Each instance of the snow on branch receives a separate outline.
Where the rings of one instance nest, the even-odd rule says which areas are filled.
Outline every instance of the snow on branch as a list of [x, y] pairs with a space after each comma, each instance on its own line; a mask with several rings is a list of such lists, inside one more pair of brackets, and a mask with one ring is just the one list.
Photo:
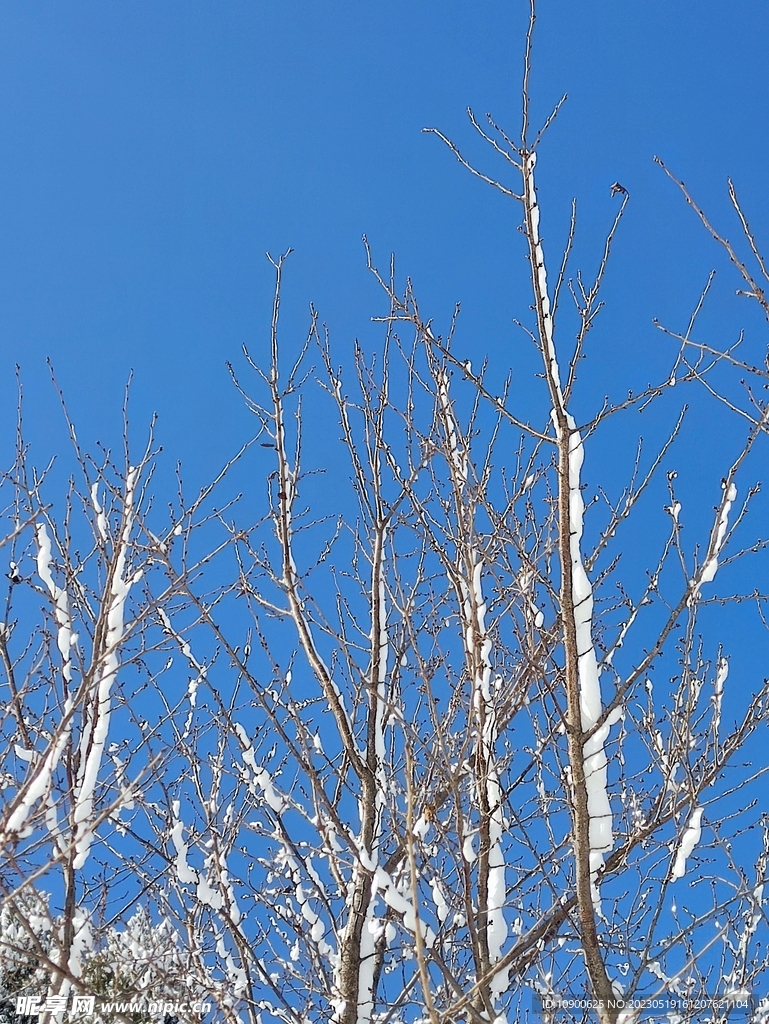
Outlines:
[[[390, 876], [382, 867], [378, 867], [375, 873], [374, 882], [375, 891], [381, 893], [387, 905], [393, 909], [400, 917], [405, 928], [414, 935], [417, 930], [417, 917], [413, 902], [403, 894]], [[428, 949], [432, 948], [435, 941], [435, 932], [427, 925], [419, 919], [420, 932], [423, 942]]]
[[692, 812], [679, 845], [674, 863], [671, 870], [671, 881], [685, 877], [687, 860], [692, 854], [701, 837], [701, 824], [703, 812], [703, 806], [697, 806]]
[[158, 607], [158, 614], [163, 624], [164, 631], [177, 642], [183, 655], [192, 669], [192, 674], [188, 683], [187, 695], [190, 705], [181, 738], [186, 738], [190, 735], [197, 699], [197, 693], [200, 686], [207, 678], [207, 667], [198, 661], [193, 652], [190, 643], [175, 629], [167, 612], [163, 607]]
[[38, 547], [37, 564], [38, 574], [50, 593], [54, 603], [54, 611], [57, 628], [57, 644], [62, 660], [62, 674], [67, 685], [71, 682], [72, 675], [71, 650], [77, 640], [77, 634], [73, 633], [68, 594], [66, 587], [59, 587], [54, 580], [52, 572], [52, 557], [51, 540], [46, 524], [41, 522], [36, 525], [36, 535]]
[[698, 595], [702, 585], [714, 581], [719, 564], [719, 556], [725, 541], [728, 528], [729, 515], [733, 504], [737, 496], [737, 489], [734, 483], [730, 482], [725, 490], [718, 517], [712, 532], [706, 559], [697, 576], [694, 589], [694, 597]]
[[[503, 795], [497, 764], [498, 727], [492, 687], [492, 657], [493, 643], [486, 624], [487, 606], [483, 589], [483, 556], [476, 533], [474, 499], [468, 492], [469, 462], [467, 441], [463, 438], [449, 393], [448, 372], [442, 366], [437, 373], [437, 394], [455, 496], [458, 533], [455, 574], [458, 583], [460, 611], [466, 660], [472, 683], [472, 704], [477, 730], [476, 785], [482, 816], [480, 826], [483, 836], [480, 871], [482, 922], [488, 961], [479, 965], [482, 976], [500, 960], [508, 932], [504, 911], [506, 899], [506, 866], [503, 845], [506, 824], [503, 809]], [[493, 975], [489, 984], [490, 997], [496, 1002], [508, 988], [510, 971], [503, 969]], [[462, 851], [468, 863], [475, 859], [471, 837], [465, 834]]]
[[[592, 636], [593, 592], [581, 555], [581, 542], [584, 526], [584, 504], [581, 491], [581, 470], [584, 458], [584, 445], [573, 418], [567, 414], [569, 429], [569, 506], [572, 595], [577, 646], [581, 720], [582, 730], [587, 733], [594, 729], [603, 714], [600, 675]], [[607, 761], [605, 746], [611, 726], [618, 721], [622, 710], [618, 708], [590, 737], [584, 745], [584, 769], [588, 800], [591, 880], [594, 902], [598, 913], [601, 905], [597, 879], [603, 868], [606, 855], [614, 848], [612, 813], [607, 790]]]
[[95, 653], [91, 701], [86, 722], [81, 736], [79, 769], [75, 785], [73, 825], [75, 855], [74, 866], [76, 870], [82, 868], [88, 856], [93, 838], [94, 822], [94, 792], [108, 732], [111, 712], [111, 691], [116, 680], [119, 666], [118, 652], [125, 633], [125, 605], [132, 586], [142, 578], [141, 568], [126, 577], [126, 566], [129, 544], [135, 515], [134, 500], [139, 467], [130, 467], [126, 478], [121, 529], [117, 539], [111, 567], [106, 611], [101, 611], [106, 620], [103, 648]]
[[[534, 177], [536, 152], [523, 152], [524, 212], [540, 348], [551, 405], [551, 415], [558, 457], [558, 546], [561, 563], [560, 599], [565, 670], [573, 842], [581, 938], [585, 962], [595, 996], [603, 1000], [611, 999], [614, 992], [598, 934], [597, 919], [602, 916], [599, 876], [614, 845], [612, 816], [607, 787], [607, 760], [604, 746], [614, 718], [603, 719], [600, 676], [593, 640], [593, 591], [581, 553], [585, 509], [581, 492], [581, 475], [584, 458], [584, 441], [567, 407], [554, 340], [553, 314], [548, 291], [544, 252], [539, 229], [540, 215]], [[602, 270], [590, 294], [594, 299]], [[572, 362], [568, 392], [573, 380], [574, 366]]]
[[279, 815], [284, 809], [286, 804], [284, 798], [275, 788], [269, 772], [266, 768], [256, 763], [253, 745], [244, 727], [239, 723], [235, 722], [234, 727], [243, 747], [243, 761], [249, 767], [251, 774], [249, 785], [253, 792], [256, 786], [259, 789], [264, 799], [271, 809]]
[[539, 229], [540, 217], [534, 178], [536, 152], [526, 155], [524, 167], [524, 201], [541, 346], [552, 404], [551, 414], [561, 458], [562, 475], [561, 488], [567, 487], [566, 515], [560, 522], [562, 555], [570, 560], [569, 571], [563, 568], [564, 580], [570, 580], [570, 593], [566, 593], [566, 604], [573, 621], [575, 635], [580, 717], [583, 733], [596, 729], [584, 744], [582, 755], [589, 822], [589, 848], [591, 891], [596, 912], [600, 914], [600, 897], [597, 880], [606, 856], [613, 848], [612, 814], [607, 789], [607, 760], [604, 747], [611, 726], [619, 718], [618, 714], [595, 729], [602, 715], [600, 676], [593, 640], [593, 593], [581, 552], [585, 510], [581, 490], [581, 475], [584, 458], [584, 443], [573, 416], [567, 411], [553, 335], [554, 326], [548, 292], [544, 253]]
[[540, 213], [535, 186], [534, 173], [536, 162], [536, 152], [531, 152], [526, 157], [523, 172], [525, 189], [524, 194], [524, 204], [527, 215], [532, 273], [543, 354], [546, 362], [547, 378], [554, 406], [553, 415], [565, 413], [565, 405], [559, 366], [554, 343], [553, 319], [548, 291], [544, 252], [539, 229]]
[[[74, 703], [68, 687], [72, 679], [72, 648], [77, 641], [77, 634], [73, 631], [68, 592], [65, 586], [61, 588], [54, 580], [52, 569], [53, 562], [51, 540], [46, 524], [41, 522], [36, 525], [37, 555], [37, 565], [38, 573], [52, 598], [57, 631], [57, 645], [62, 661], [62, 674], [65, 684], [65, 699], [62, 722], [43, 755], [33, 751], [24, 751], [24, 757], [30, 764], [26, 782], [21, 790], [19, 800], [9, 817], [4, 830], [4, 836], [25, 835], [26, 824], [32, 809], [39, 799], [46, 797], [51, 788], [53, 775], [69, 740]], [[46, 817], [52, 829], [56, 831], [55, 810]]]

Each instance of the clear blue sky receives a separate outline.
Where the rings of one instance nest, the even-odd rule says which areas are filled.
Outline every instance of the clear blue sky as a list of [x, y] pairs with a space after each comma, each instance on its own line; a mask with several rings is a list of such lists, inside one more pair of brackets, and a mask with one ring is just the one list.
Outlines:
[[[382, 303], [365, 271], [361, 235], [367, 233], [380, 265], [395, 251], [401, 273], [413, 276], [424, 311], [444, 329], [455, 300], [463, 301], [463, 345], [506, 355], [514, 338], [511, 320], [529, 306], [516, 207], [469, 178], [424, 126], [437, 125], [492, 170], [505, 171], [475, 144], [463, 112], [468, 105], [517, 131], [523, 29], [528, 5], [522, 1], [387, 0], [174, 2], [6, 0], [0, 7], [0, 422], [6, 452], [14, 405], [13, 365], [20, 362], [28, 396], [27, 421], [41, 459], [48, 452], [42, 435], [60, 420], [43, 361], [51, 356], [84, 441], [119, 439], [121, 391], [131, 368], [135, 374], [133, 421], [160, 412], [160, 437], [171, 453], [204, 476], [244, 439], [250, 425], [230, 386], [224, 365], [246, 341], [256, 353], [265, 352], [272, 276], [263, 252], [294, 247], [286, 288], [286, 340], [304, 328], [308, 301], [315, 301], [341, 356]], [[552, 262], [565, 236], [570, 196], [580, 199], [584, 268], [593, 268], [599, 236], [611, 220], [610, 183], [619, 178], [633, 197], [619, 245], [605, 330], [619, 328], [598, 372], [613, 381], [641, 347], [661, 344], [649, 323], [654, 315], [680, 328], [717, 253], [651, 157], [659, 152], [721, 223], [726, 223], [725, 176], [731, 173], [759, 234], [769, 241], [769, 208], [766, 203], [769, 7], [763, 0], [540, 0], [534, 64], [535, 120], [565, 91], [570, 98], [541, 154], [539, 183]]]

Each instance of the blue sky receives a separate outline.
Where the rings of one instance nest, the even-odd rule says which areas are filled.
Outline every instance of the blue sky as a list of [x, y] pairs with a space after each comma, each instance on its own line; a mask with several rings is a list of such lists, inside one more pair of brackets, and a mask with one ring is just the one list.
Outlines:
[[[363, 2], [36, 2], [8, 0], [0, 8], [0, 426], [8, 449], [14, 402], [13, 364], [20, 362], [28, 398], [26, 422], [41, 459], [61, 444], [60, 419], [43, 360], [51, 357], [84, 441], [118, 442], [124, 381], [134, 370], [133, 419], [137, 425], [160, 413], [159, 437], [201, 480], [246, 437], [250, 424], [229, 383], [224, 360], [237, 361], [244, 341], [258, 356], [266, 350], [272, 273], [263, 252], [296, 249], [288, 266], [284, 308], [287, 344], [305, 330], [308, 302], [315, 302], [342, 359], [355, 336], [365, 337], [382, 301], [366, 272], [361, 236], [365, 231], [381, 266], [395, 250], [400, 272], [413, 277], [424, 312], [444, 330], [455, 301], [463, 301], [461, 344], [508, 361], [517, 339], [511, 321], [529, 306], [517, 207], [470, 178], [423, 126], [439, 126], [491, 172], [506, 172], [474, 141], [463, 111], [469, 105], [518, 130], [522, 37], [528, 5], [522, 2], [427, 0]], [[602, 356], [593, 366], [600, 388], [636, 386], [622, 379], [640, 350], [654, 363], [661, 343], [650, 318], [681, 327], [710, 268], [724, 263], [651, 157], [659, 152], [722, 224], [728, 217], [724, 178], [731, 173], [760, 238], [769, 238], [766, 201], [769, 10], [764, 2], [541, 0], [534, 60], [535, 121], [566, 91], [570, 97], [541, 153], [538, 179], [553, 267], [565, 236], [571, 196], [580, 200], [579, 257], [593, 270], [600, 238], [613, 216], [608, 186], [618, 178], [633, 195], [611, 277]], [[725, 271], [721, 301], [728, 303], [736, 282]]]

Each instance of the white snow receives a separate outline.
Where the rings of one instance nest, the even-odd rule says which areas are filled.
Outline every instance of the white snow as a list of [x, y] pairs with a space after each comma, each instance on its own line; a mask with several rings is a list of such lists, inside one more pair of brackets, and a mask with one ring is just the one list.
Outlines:
[[180, 806], [180, 800], [175, 800], [172, 805], [173, 821], [170, 837], [176, 851], [176, 873], [180, 883], [198, 883], [198, 873], [189, 866], [187, 860], [188, 846], [183, 837], [184, 826], [179, 816]]
[[[487, 826], [489, 834], [488, 885], [485, 895], [487, 914], [487, 940], [490, 963], [499, 961], [508, 932], [503, 910], [506, 899], [505, 863], [502, 844], [504, 831], [503, 796], [496, 765], [497, 722], [491, 682], [492, 672], [492, 641], [486, 626], [487, 605], [483, 590], [483, 560], [481, 552], [470, 537], [470, 551], [459, 549], [456, 556], [460, 589], [460, 608], [467, 663], [473, 667], [472, 702], [478, 729], [477, 743], [482, 747], [486, 778], [476, 781], [486, 789], [485, 797], [489, 810]], [[459, 439], [460, 435], [449, 393], [449, 378], [444, 370], [438, 381], [438, 398], [448, 442], [449, 463], [456, 492], [463, 494], [468, 482], [468, 454]], [[494, 996], [499, 997], [508, 987], [508, 970], [502, 970], [491, 979], [490, 987]], [[468, 835], [463, 843], [463, 856], [469, 864], [478, 857]]]
[[384, 928], [384, 923], [376, 914], [377, 899], [375, 889], [372, 885], [373, 892], [368, 905], [365, 924], [361, 933], [358, 1002], [358, 1008], [357, 1019], [360, 1024], [368, 1024], [371, 1020], [373, 1011], [374, 971], [376, 942]]
[[[492, 844], [489, 856], [489, 879], [487, 900], [489, 917], [488, 931], [487, 935], [490, 961], [495, 964], [500, 958], [502, 949], [508, 934], [508, 927], [503, 913], [506, 897], [505, 874], [505, 863], [502, 848], [502, 830], [498, 820], [502, 816], [498, 808], [492, 815], [491, 840]], [[498, 998], [506, 991], [509, 985], [509, 969], [504, 969], [497, 972], [491, 980], [490, 987], [492, 994]]]
[[467, 454], [460, 447], [457, 426], [449, 396], [449, 376], [447, 370], [442, 370], [438, 378], [438, 400], [444, 417], [450, 456], [452, 467], [460, 482], [460, 486], [467, 483], [468, 475], [468, 465]]
[[110, 749], [110, 756], [115, 768], [116, 781], [120, 787], [121, 797], [120, 805], [113, 813], [113, 817], [117, 819], [121, 809], [130, 810], [134, 809], [135, 804], [133, 788], [126, 777], [125, 763], [120, 758], [114, 751], [115, 744], [111, 744]]
[[680, 843], [671, 872], [671, 881], [684, 877], [686, 870], [686, 862], [701, 839], [701, 821], [704, 807], [697, 806], [692, 812]]
[[234, 723], [235, 730], [243, 746], [243, 762], [251, 768], [253, 782], [250, 786], [253, 793], [253, 784], [259, 787], [267, 803], [276, 813], [280, 813], [284, 810], [285, 804], [284, 798], [275, 788], [270, 774], [266, 768], [257, 764], [255, 758], [255, 752], [251, 741], [244, 727], [239, 723]]
[[530, 570], [523, 570], [519, 573], [517, 582], [530, 614], [531, 620], [536, 629], [540, 629], [544, 622], [544, 614], [538, 607], [534, 598], [534, 573]]
[[[569, 428], [569, 501], [571, 530], [570, 543], [573, 599], [576, 631], [582, 728], [587, 731], [594, 727], [602, 715], [600, 673], [592, 638], [592, 623], [593, 601], [592, 588], [583, 564], [580, 547], [583, 532], [584, 506], [581, 493], [581, 472], [584, 456], [583, 442], [572, 416], [566, 415]], [[604, 747], [611, 727], [619, 718], [619, 707], [590, 738], [584, 745], [584, 767], [588, 800], [590, 857], [593, 898], [598, 914], [601, 906], [597, 878], [604, 865], [605, 856], [614, 846], [612, 814], [607, 789], [607, 760]]]
[[431, 889], [436, 908], [436, 914], [440, 923], [443, 924], [448, 916], [449, 910], [440, 880], [437, 876], [433, 879]]
[[[227, 979], [231, 988], [231, 994], [237, 1000], [242, 998], [248, 990], [248, 980], [245, 970], [241, 967], [237, 966], [231, 953], [226, 947], [222, 935], [217, 932], [217, 953], [225, 963], [226, 969]], [[240, 1020], [238, 1015], [235, 1019]]]
[[297, 883], [295, 891], [296, 898], [301, 910], [302, 917], [310, 926], [310, 936], [312, 940], [318, 947], [320, 953], [325, 956], [331, 956], [334, 952], [332, 948], [324, 939], [326, 932], [326, 926], [310, 905], [309, 900], [301, 883]]
[[469, 834], [465, 836], [462, 851], [464, 860], [469, 864], [472, 864], [477, 858], [477, 854], [474, 848], [473, 839], [472, 835]]
[[62, 660], [62, 673], [67, 684], [71, 681], [72, 674], [71, 661], [72, 635], [72, 624], [66, 587], [59, 587], [54, 581], [51, 569], [52, 561], [51, 541], [45, 522], [36, 524], [36, 534], [38, 546], [37, 564], [38, 574], [46, 586], [54, 602], [54, 610], [57, 627], [57, 644]]
[[196, 895], [199, 902], [210, 907], [215, 910], [220, 910], [223, 905], [223, 899], [220, 893], [211, 885], [211, 879], [200, 875], [197, 884]]
[[[158, 613], [164, 627], [164, 631], [174, 638], [179, 645], [180, 649], [193, 671], [188, 681], [187, 694], [190, 706], [181, 738], [187, 738], [191, 731], [197, 699], [197, 693], [201, 684], [207, 680], [207, 668], [197, 660], [189, 643], [179, 633], [174, 627], [165, 609], [159, 607]], [[170, 667], [172, 660], [171, 658], [166, 668]]]
[[[29, 782], [22, 787], [20, 800], [9, 817], [4, 833], [0, 840], [15, 834], [26, 836], [25, 824], [37, 800], [46, 795], [50, 789], [52, 776], [57, 766], [71, 733], [68, 724], [59, 731], [55, 741], [49, 745], [44, 757], [38, 766], [36, 752], [29, 751], [29, 760], [34, 763], [33, 774], [28, 773]], [[73, 707], [72, 698], [67, 697], [64, 708], [64, 722], [69, 723]], [[54, 831], [56, 825], [55, 819], [48, 819]]]
[[534, 169], [536, 162], [536, 153], [530, 153], [526, 159], [524, 182], [526, 205], [531, 211], [531, 240], [535, 253], [536, 264], [533, 276], [538, 308], [543, 312], [546, 353], [548, 359], [550, 372], [555, 385], [559, 405], [563, 410], [564, 406], [559, 367], [553, 341], [553, 326], [547, 284], [547, 278], [543, 252], [539, 230], [540, 214], [536, 194], [534, 178]]
[[97, 480], [92, 486], [90, 491], [92, 504], [96, 515], [96, 519], [97, 531], [101, 540], [107, 541], [107, 528], [106, 517], [98, 496], [99, 484]]
[[[38, 548], [37, 561], [38, 574], [52, 597], [57, 628], [57, 645], [62, 661], [62, 674], [67, 688], [63, 713], [63, 724], [54, 736], [42, 758], [34, 751], [28, 751], [16, 745], [17, 756], [30, 763], [25, 784], [21, 788], [19, 801], [8, 819], [2, 839], [15, 834], [22, 835], [28, 818], [36, 802], [50, 791], [53, 773], [70, 738], [73, 701], [68, 691], [72, 676], [71, 654], [74, 638], [67, 589], [57, 585], [53, 577], [51, 539], [45, 523], [36, 524], [36, 536]], [[48, 814], [46, 820], [53, 831], [57, 830], [56, 817]]]
[[[416, 933], [417, 921], [416, 913], [412, 902], [400, 892], [390, 875], [380, 866], [376, 870], [372, 886], [372, 891], [381, 893], [386, 903], [397, 913], [401, 916], [404, 927], [414, 934]], [[427, 948], [431, 948], [435, 941], [435, 934], [431, 928], [420, 920], [420, 928], [421, 936]]]
[[423, 814], [421, 814], [413, 827], [413, 833], [416, 838], [420, 839], [424, 839], [429, 831], [430, 827], [430, 819]]
[[384, 718], [386, 699], [387, 666], [389, 650], [389, 641], [387, 627], [387, 616], [385, 567], [386, 551], [386, 531], [377, 534], [374, 555], [375, 562], [374, 567], [377, 591], [372, 602], [372, 612], [376, 611], [376, 616], [372, 615], [371, 636], [372, 652], [376, 643], [377, 668], [375, 722], [375, 747], [377, 771], [377, 799], [380, 806], [385, 803], [387, 787], [385, 764]]
[[94, 791], [109, 727], [111, 707], [111, 692], [119, 667], [118, 650], [125, 632], [124, 619], [125, 606], [131, 587], [142, 577], [139, 571], [125, 579], [127, 554], [134, 517], [134, 493], [139, 468], [131, 467], [127, 473], [123, 506], [122, 529], [116, 545], [107, 612], [107, 630], [104, 649], [99, 652], [94, 684], [95, 699], [91, 716], [84, 725], [80, 742], [80, 766], [76, 782], [73, 832], [75, 855], [73, 866], [75, 870], [82, 868], [88, 856], [93, 838], [94, 820]]
[[702, 584], [710, 582], [714, 579], [719, 565], [718, 558], [723, 545], [728, 527], [728, 520], [732, 505], [736, 498], [738, 492], [734, 483], [729, 483], [726, 494], [722, 505], [717, 523], [715, 524], [709, 547], [708, 557], [700, 572], [696, 582], [695, 594], [698, 594]]
[[717, 734], [720, 724], [724, 683], [728, 677], [729, 665], [727, 658], [720, 656], [718, 660], [717, 671], [714, 686], [714, 691], [713, 702], [714, 706], [713, 723], [714, 730]]
[[[552, 418], [558, 442], [563, 442], [562, 424], [565, 419], [568, 435], [569, 512], [572, 597], [575, 617], [582, 729], [588, 731], [595, 726], [602, 714], [600, 674], [592, 638], [593, 593], [581, 556], [580, 546], [583, 532], [584, 506], [581, 491], [581, 471], [584, 458], [584, 445], [575, 421], [566, 409], [553, 337], [553, 327], [543, 250], [539, 233], [539, 214], [534, 177], [536, 153], [527, 155], [524, 167], [525, 206], [530, 212], [530, 239], [536, 265], [532, 269], [537, 308], [542, 311], [545, 353], [554, 392]], [[584, 745], [584, 764], [588, 801], [591, 880], [594, 905], [597, 913], [602, 913], [597, 879], [607, 853], [614, 847], [612, 815], [607, 789], [607, 760], [604, 747], [615, 717], [603, 724]]]
[[715, 689], [716, 695], [721, 696], [723, 692], [723, 684], [728, 676], [729, 666], [728, 660], [724, 657], [720, 657], [718, 664], [717, 675], [715, 685]]
[[[74, 910], [72, 922], [74, 934], [69, 953], [68, 967], [73, 977], [80, 977], [82, 973], [82, 956], [93, 948], [93, 938], [90, 920], [90, 916], [86, 910], [78, 907]], [[60, 994], [65, 994], [63, 988]]]

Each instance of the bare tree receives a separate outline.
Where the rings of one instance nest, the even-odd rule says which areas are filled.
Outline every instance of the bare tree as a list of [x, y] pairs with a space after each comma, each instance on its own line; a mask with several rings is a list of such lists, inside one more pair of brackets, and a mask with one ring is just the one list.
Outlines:
[[[229, 466], [249, 487], [247, 500], [213, 508], [214, 485], [189, 504], [181, 497], [164, 529], [150, 527], [151, 442], [138, 464], [93, 463], [76, 448], [85, 486], [71, 488], [63, 519], [56, 520], [19, 444], [5, 544], [13, 553], [1, 649], [7, 682], [4, 895], [23, 927], [5, 949], [54, 977], [53, 991], [86, 991], [105, 942], [84, 935], [117, 928], [143, 899], [173, 937], [173, 983], [213, 1000], [223, 1021], [332, 1020], [341, 1024], [523, 1020], [528, 1007], [548, 1019], [630, 1022], [651, 1011], [681, 1020], [724, 1019], [746, 1000], [759, 1020], [767, 971], [763, 894], [769, 853], [769, 825], [761, 813], [761, 739], [767, 716], [767, 680], [729, 677], [729, 645], [767, 628], [761, 578], [767, 541], [750, 526], [761, 503], [753, 465], [767, 434], [767, 360], [699, 334], [707, 283], [684, 330], [663, 327], [671, 366], [656, 383], [585, 413], [579, 373], [600, 308], [610, 253], [630, 197], [619, 182], [607, 189], [616, 208], [591, 282], [571, 268], [576, 212], [553, 287], [535, 182], [539, 147], [563, 100], [538, 131], [529, 122], [533, 13], [526, 40], [521, 136], [470, 115], [471, 125], [503, 161], [508, 177], [487, 175], [433, 128], [463, 165], [520, 207], [531, 277], [532, 311], [521, 315], [521, 336], [540, 353], [537, 416], [522, 414], [476, 341], [469, 361], [456, 314], [443, 334], [425, 318], [410, 285], [368, 263], [384, 297], [377, 353], [357, 345], [344, 372], [313, 309], [307, 336], [290, 356], [278, 332], [284, 256], [273, 260], [276, 282], [267, 367], [244, 349], [247, 378], [231, 367], [234, 384], [256, 417], [256, 436]], [[673, 468], [688, 427], [681, 395], [712, 404], [713, 437], [742, 432], [725, 464], [712, 464], [712, 510], [683, 508], [684, 472]], [[615, 428], [651, 408], [670, 425], [651, 453], [639, 442], [624, 482], [592, 456]], [[732, 185], [729, 192], [750, 254], [744, 260], [677, 183], [769, 319], [764, 285], [769, 275]], [[303, 460], [303, 430], [323, 434], [331, 488]], [[48, 615], [38, 633], [11, 621], [19, 593], [28, 617], [42, 597]], [[305, 413], [318, 386], [327, 411]], [[74, 530], [75, 510], [86, 518], [87, 542]]]

